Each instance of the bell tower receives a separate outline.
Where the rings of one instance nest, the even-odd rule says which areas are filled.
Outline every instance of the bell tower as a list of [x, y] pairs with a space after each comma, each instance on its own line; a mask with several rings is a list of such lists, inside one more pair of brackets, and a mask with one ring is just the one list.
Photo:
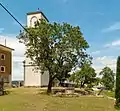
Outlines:
[[47, 18], [44, 14], [44, 13], [40, 11], [35, 11], [37, 12], [31, 12], [27, 13], [27, 27], [34, 27], [36, 21], [41, 21], [39, 20], [44, 19], [49, 22]]
[[[36, 22], [42, 20], [40, 19], [44, 19], [48, 22], [49, 22], [47, 18], [44, 14], [44, 13], [38, 10], [39, 11], [33, 12], [31, 12], [27, 13], [27, 27], [34, 27], [35, 23]], [[28, 65], [31, 63], [33, 62], [30, 60], [30, 58], [25, 57], [25, 63]]]
[[[42, 75], [40, 70], [38, 70], [37, 66], [33, 64], [33, 62], [29, 57], [28, 59], [25, 55], [25, 61], [23, 62], [24, 66], [23, 64], [24, 68], [24, 86], [46, 86], [48, 84], [49, 78], [49, 74], [45, 72], [46, 73]], [[48, 22], [49, 22], [46, 16], [41, 11], [37, 11], [35, 12], [31, 12], [27, 13], [27, 27], [33, 27], [35, 26], [35, 22], [37, 21], [41, 21], [39, 20], [44, 19]], [[26, 48], [27, 50], [27, 47]]]

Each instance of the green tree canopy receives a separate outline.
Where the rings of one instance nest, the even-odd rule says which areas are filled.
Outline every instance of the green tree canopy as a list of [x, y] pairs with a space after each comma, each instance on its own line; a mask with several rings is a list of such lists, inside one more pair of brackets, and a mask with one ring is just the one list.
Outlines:
[[90, 47], [89, 46], [82, 34], [79, 27], [78, 26], [74, 27], [69, 24], [65, 23], [61, 24], [57, 23], [53, 23], [53, 24], [47, 22], [43, 20], [40, 21], [42, 22], [37, 22], [34, 28], [30, 27], [31, 28], [26, 28], [27, 32], [30, 32], [28, 33], [24, 32], [24, 31], [20, 33], [19, 38], [20, 42], [21, 42], [25, 44], [27, 48], [26, 53], [25, 53], [27, 57], [31, 58], [32, 62], [33, 60], [35, 64], [39, 66], [39, 67], [42, 72], [47, 71], [49, 72], [49, 79], [48, 88], [47, 92], [50, 93], [51, 91], [52, 83], [55, 78], [66, 77], [66, 73], [67, 75], [73, 68], [80, 67], [83, 65], [86, 60], [90, 61], [90, 56], [86, 53], [86, 49]]
[[116, 102], [115, 107], [120, 109], [120, 56], [118, 56], [117, 62], [116, 75], [116, 85], [115, 94]]
[[76, 84], [81, 84], [81, 87], [84, 87], [85, 84], [89, 85], [89, 87], [92, 86], [92, 83], [95, 82], [96, 73], [95, 72], [94, 68], [92, 68], [90, 64], [87, 64], [85, 63], [80, 70], [75, 73], [71, 75], [70, 80], [73, 80], [71, 81], [78, 83]]
[[101, 76], [102, 74], [102, 78], [101, 81], [104, 86], [109, 90], [112, 90], [114, 87], [114, 78], [115, 74], [109, 67], [105, 67], [105, 69], [104, 67], [100, 73]]

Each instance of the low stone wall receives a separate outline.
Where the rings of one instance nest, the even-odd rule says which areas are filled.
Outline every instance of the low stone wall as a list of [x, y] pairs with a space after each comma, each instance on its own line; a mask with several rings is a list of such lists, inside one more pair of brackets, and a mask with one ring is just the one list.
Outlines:
[[70, 87], [66, 88], [65, 89], [65, 93], [68, 94], [74, 94], [75, 90], [74, 88]]

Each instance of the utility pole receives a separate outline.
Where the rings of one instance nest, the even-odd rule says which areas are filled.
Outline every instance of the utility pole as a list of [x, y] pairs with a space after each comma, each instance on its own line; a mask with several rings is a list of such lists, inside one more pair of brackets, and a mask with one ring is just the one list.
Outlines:
[[5, 40], [5, 47], [6, 45], [6, 38]]

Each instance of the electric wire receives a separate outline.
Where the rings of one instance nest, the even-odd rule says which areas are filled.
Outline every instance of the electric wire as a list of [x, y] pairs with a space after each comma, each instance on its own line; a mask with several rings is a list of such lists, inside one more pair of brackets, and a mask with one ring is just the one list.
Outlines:
[[20, 23], [10, 11], [1, 3], [0, 2], [0, 6], [13, 18], [25, 31], [31, 35], [25, 27]]

